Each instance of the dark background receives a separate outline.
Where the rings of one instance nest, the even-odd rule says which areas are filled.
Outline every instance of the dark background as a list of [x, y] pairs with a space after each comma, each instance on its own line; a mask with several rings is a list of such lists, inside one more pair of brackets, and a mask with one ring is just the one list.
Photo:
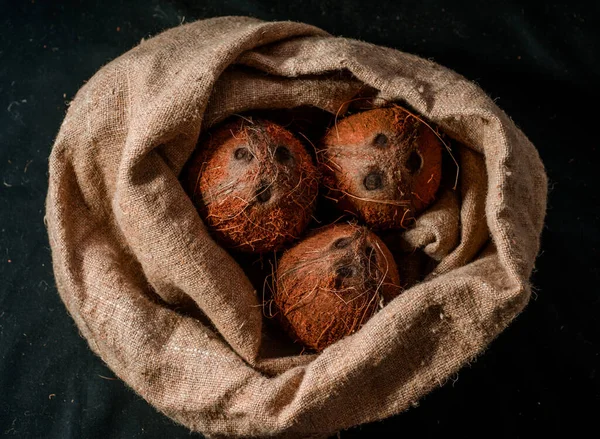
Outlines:
[[47, 178], [47, 159], [70, 100], [85, 81], [103, 65], [150, 36], [184, 22], [221, 15], [250, 15], [269, 20], [290, 19], [314, 24], [334, 34], [385, 45], [433, 59], [477, 82], [513, 119], [539, 149], [550, 178], [549, 208], [534, 278], [535, 296], [527, 308], [478, 360], [442, 388], [423, 398], [419, 407], [385, 421], [342, 432], [341, 438], [391, 436], [512, 438], [564, 433], [578, 438], [576, 431], [595, 424], [600, 407], [598, 367], [600, 361], [599, 306], [600, 221], [598, 171], [600, 165], [598, 112], [600, 69], [600, 10], [597, 2], [585, 5], [572, 1], [562, 5], [522, 6], [514, 2], [476, 2], [470, 6], [425, 0], [416, 2], [356, 1], [259, 2], [235, 0], [185, 1], [101, 1], [85, 3], [34, 0], [25, 1], [0, 1], [0, 435], [20, 437], [85, 438], [189, 438], [190, 432], [161, 415], [119, 381], [89, 349], [58, 297], [51, 269], [51, 258], [43, 220]]

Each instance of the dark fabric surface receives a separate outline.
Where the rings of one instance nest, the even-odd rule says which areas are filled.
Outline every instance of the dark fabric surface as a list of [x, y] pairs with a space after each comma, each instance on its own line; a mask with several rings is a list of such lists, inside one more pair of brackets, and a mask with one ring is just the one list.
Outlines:
[[444, 5], [440, 2], [314, 2], [278, 4], [274, 2], [160, 2], [154, 1], [66, 3], [35, 1], [0, 3], [0, 396], [0, 434], [14, 437], [91, 438], [109, 437], [128, 438], [190, 437], [189, 432], [157, 412], [112, 375], [81, 338], [55, 290], [43, 217], [47, 180], [47, 157], [70, 100], [82, 84], [106, 63], [137, 44], [141, 40], [180, 23], [221, 15], [250, 15], [269, 20], [292, 19], [316, 25], [333, 34], [360, 39], [431, 58], [477, 82], [508, 113], [539, 150], [550, 177], [549, 211], [533, 282], [536, 294], [524, 312], [490, 347], [488, 351], [445, 386], [426, 397], [418, 406], [397, 417], [341, 433], [342, 437], [394, 436], [405, 433], [431, 437], [446, 435], [461, 437], [529, 437], [533, 434], [570, 432], [593, 424], [600, 405], [599, 379], [596, 375], [600, 356], [598, 323], [599, 301], [600, 199], [595, 182], [599, 158], [596, 114], [600, 68], [597, 56], [600, 7], [573, 3], [528, 7], [508, 3]]

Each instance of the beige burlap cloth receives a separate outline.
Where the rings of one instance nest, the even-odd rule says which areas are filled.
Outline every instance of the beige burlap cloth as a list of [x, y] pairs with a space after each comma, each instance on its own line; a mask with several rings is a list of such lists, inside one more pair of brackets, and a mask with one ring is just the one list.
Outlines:
[[[529, 279], [538, 249], [545, 212], [547, 184], [544, 169], [535, 148], [507, 116], [476, 85], [444, 67], [412, 55], [358, 41], [333, 37], [315, 27], [293, 22], [263, 22], [255, 19], [226, 17], [201, 21], [174, 28], [146, 41], [102, 68], [77, 94], [60, 129], [50, 159], [46, 218], [58, 291], [84, 337], [115, 374], [160, 411], [193, 430], [216, 436], [321, 436], [401, 412], [479, 354], [524, 307], [530, 297]], [[383, 102], [396, 101], [425, 116], [465, 147], [455, 153], [460, 163], [458, 190], [441, 192], [439, 202], [422, 215], [415, 228], [404, 234], [407, 241], [440, 262], [427, 280], [409, 289], [374, 316], [361, 330], [317, 355], [266, 356], [260, 297], [233, 258], [213, 241], [177, 179], [201, 132], [230, 115], [253, 109], [286, 108], [308, 105], [334, 112], [368, 85]], [[179, 311], [181, 304], [197, 306], [201, 319]]]

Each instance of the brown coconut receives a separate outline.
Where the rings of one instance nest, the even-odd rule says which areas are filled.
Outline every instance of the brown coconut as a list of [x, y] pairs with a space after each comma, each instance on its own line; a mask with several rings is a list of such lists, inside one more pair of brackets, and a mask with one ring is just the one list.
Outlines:
[[198, 209], [201, 216], [214, 235], [224, 246], [242, 251], [263, 253], [279, 249], [285, 244], [299, 238], [310, 221], [318, 191], [318, 172], [304, 146], [291, 132], [270, 121], [240, 118], [210, 132], [190, 160], [184, 174], [183, 183]]
[[395, 262], [387, 247], [376, 235], [364, 227], [346, 224], [329, 226], [306, 238], [294, 247], [284, 253], [278, 265], [275, 276], [276, 287], [273, 298], [277, 311], [276, 316], [291, 337], [311, 349], [319, 351], [342, 338], [355, 332], [382, 306], [400, 293], [400, 280]]
[[432, 203], [440, 184], [442, 171], [442, 143], [431, 128], [402, 108], [395, 106], [366, 111], [349, 116], [338, 122], [328, 131], [321, 141], [319, 159], [323, 172], [323, 183], [328, 189], [328, 197], [334, 199], [340, 209], [354, 213], [374, 229], [404, 228], [411, 224], [416, 215]]

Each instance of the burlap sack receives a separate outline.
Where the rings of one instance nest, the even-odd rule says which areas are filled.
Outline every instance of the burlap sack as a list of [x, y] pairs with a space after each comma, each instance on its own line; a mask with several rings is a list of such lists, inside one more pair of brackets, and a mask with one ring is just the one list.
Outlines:
[[[402, 412], [473, 358], [523, 309], [530, 296], [529, 278], [538, 250], [546, 203], [546, 176], [536, 150], [520, 130], [477, 86], [448, 69], [415, 56], [353, 40], [332, 37], [315, 27], [291, 22], [268, 23], [248, 18], [217, 18], [181, 26], [146, 41], [101, 69], [79, 92], [70, 107], [51, 154], [46, 217], [58, 290], [84, 337], [114, 373], [159, 410], [193, 430], [216, 436], [319, 436]], [[454, 151], [460, 162], [459, 190], [442, 192], [439, 203], [421, 217], [416, 227], [405, 235], [406, 241], [440, 262], [427, 280], [409, 289], [374, 316], [361, 330], [317, 355], [287, 356], [268, 355], [268, 333], [264, 335], [259, 297], [237, 263], [212, 240], [177, 179], [201, 132], [229, 115], [251, 109], [282, 108], [311, 105], [335, 112], [367, 85], [383, 100], [401, 102], [425, 116], [467, 147]], [[199, 319], [177, 310], [181, 303], [194, 303], [201, 312]]]

